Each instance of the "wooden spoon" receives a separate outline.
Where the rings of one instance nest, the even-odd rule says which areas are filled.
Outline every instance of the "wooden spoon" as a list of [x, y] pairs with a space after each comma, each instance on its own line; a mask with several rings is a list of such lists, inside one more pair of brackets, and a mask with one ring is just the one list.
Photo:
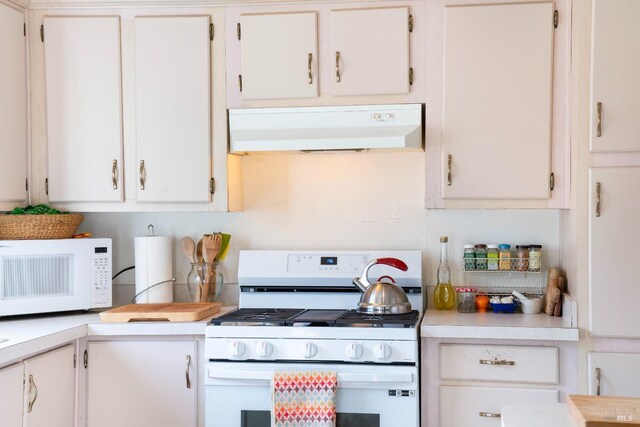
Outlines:
[[195, 254], [196, 246], [194, 240], [190, 237], [183, 237], [180, 242], [181, 244], [181, 248], [184, 254], [185, 254], [192, 264], [196, 262], [195, 258]]
[[[223, 239], [222, 233], [213, 233], [211, 241], [211, 246], [210, 248], [211, 252], [210, 256], [214, 256], [213, 257], [214, 262], [217, 262], [219, 257]], [[217, 287], [217, 279], [216, 272], [217, 271], [213, 270], [211, 276], [210, 284], [209, 286], [210, 298], [214, 298], [216, 293]]]
[[198, 242], [196, 248], [196, 259], [198, 263], [202, 264], [204, 260], [203, 257], [202, 249], [203, 247], [203, 239], [201, 238]]

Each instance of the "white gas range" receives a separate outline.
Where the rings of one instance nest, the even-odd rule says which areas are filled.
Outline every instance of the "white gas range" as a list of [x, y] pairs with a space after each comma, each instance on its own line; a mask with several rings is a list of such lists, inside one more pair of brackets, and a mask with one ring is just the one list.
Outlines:
[[[271, 380], [275, 371], [290, 370], [324, 370], [337, 372], [338, 387], [336, 395], [337, 427], [419, 427], [418, 327], [423, 308], [421, 251], [241, 251], [239, 263], [240, 309], [216, 319], [207, 327], [205, 349], [207, 363], [206, 376], [206, 414], [207, 426], [267, 427], [271, 425]], [[413, 309], [411, 313], [391, 315], [360, 314], [355, 311], [361, 294], [352, 283], [353, 278], [359, 276], [369, 260], [392, 256], [404, 261], [409, 268], [404, 272], [385, 265], [374, 265], [370, 271], [370, 277], [391, 276], [406, 292]]]

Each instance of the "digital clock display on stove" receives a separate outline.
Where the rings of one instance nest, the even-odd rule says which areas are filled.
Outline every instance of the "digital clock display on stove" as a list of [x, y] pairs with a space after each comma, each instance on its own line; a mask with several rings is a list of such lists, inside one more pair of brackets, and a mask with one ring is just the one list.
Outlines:
[[337, 265], [338, 258], [336, 257], [321, 257], [321, 265], [328, 265], [333, 266]]

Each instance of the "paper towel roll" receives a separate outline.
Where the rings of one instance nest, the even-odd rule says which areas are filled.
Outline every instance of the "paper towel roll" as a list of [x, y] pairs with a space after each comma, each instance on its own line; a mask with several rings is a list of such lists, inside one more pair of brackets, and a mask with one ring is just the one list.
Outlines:
[[[173, 276], [172, 269], [172, 241], [170, 236], [148, 236], [146, 237], [135, 237], [134, 243], [135, 247], [135, 293], [137, 294], [142, 291], [155, 284], [167, 280], [171, 280]], [[155, 287], [137, 297], [136, 303], [169, 303], [173, 302], [173, 283], [169, 282]]]

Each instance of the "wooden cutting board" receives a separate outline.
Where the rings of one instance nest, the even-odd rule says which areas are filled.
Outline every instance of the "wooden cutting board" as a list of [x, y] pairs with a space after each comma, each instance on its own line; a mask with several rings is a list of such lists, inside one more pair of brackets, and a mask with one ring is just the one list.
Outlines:
[[607, 396], [573, 395], [569, 395], [568, 403], [571, 414], [577, 423], [579, 427], [608, 427], [633, 426], [640, 426], [640, 398], [615, 397]]
[[212, 315], [220, 311], [222, 304], [218, 302], [211, 303], [168, 303], [158, 304], [154, 303], [148, 304], [129, 304], [106, 311], [100, 313], [101, 320], [105, 322], [155, 321], [168, 321], [183, 322], [196, 321]]

